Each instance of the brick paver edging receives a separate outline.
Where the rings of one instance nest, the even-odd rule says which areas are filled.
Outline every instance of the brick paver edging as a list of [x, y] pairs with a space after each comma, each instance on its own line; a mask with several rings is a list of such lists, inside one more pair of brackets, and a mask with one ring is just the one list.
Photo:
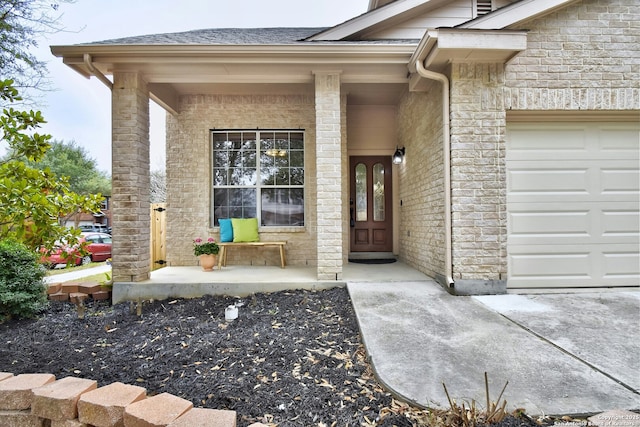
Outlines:
[[[67, 377], [56, 380], [55, 375], [39, 373], [14, 375], [13, 373], [0, 372], [0, 425], [11, 427], [41, 427], [45, 426], [88, 427], [236, 427], [236, 411], [194, 408], [191, 402], [167, 393], [148, 396], [145, 388], [116, 382], [99, 388], [96, 381], [74, 377]], [[261, 427], [263, 424], [254, 424], [250, 427]]]

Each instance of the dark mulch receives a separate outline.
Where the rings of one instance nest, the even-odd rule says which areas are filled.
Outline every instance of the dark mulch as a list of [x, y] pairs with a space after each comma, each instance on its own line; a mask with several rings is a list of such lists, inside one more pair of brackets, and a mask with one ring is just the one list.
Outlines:
[[[451, 421], [398, 402], [376, 382], [361, 342], [353, 310], [346, 289], [338, 288], [319, 292], [300, 291], [259, 294], [242, 300], [238, 319], [228, 323], [224, 319], [225, 307], [240, 300], [229, 297], [205, 297], [198, 299], [157, 301], [145, 304], [140, 317], [130, 310], [130, 304], [89, 303], [84, 319], [78, 319], [74, 305], [54, 302], [38, 320], [13, 320], [0, 325], [0, 371], [19, 373], [49, 372], [59, 378], [73, 376], [97, 380], [99, 387], [116, 381], [145, 387], [150, 395], [167, 392], [191, 401], [195, 407], [236, 410], [239, 427], [255, 422], [283, 426], [406, 426], [433, 425], [452, 425]], [[503, 426], [535, 425], [530, 419], [509, 417]]]

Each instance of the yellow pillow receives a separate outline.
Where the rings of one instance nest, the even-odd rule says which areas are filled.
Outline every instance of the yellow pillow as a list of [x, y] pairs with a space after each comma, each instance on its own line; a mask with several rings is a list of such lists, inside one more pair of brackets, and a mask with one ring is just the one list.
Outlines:
[[233, 231], [233, 242], [255, 242], [259, 241], [258, 227], [258, 223], [257, 218], [233, 218], [231, 219]]

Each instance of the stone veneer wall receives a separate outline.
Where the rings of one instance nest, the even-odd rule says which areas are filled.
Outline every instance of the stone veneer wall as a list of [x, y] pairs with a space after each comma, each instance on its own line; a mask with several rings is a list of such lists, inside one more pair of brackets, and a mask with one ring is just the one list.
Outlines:
[[113, 281], [141, 281], [149, 278], [150, 264], [150, 244], [140, 244], [142, 235], [148, 241], [150, 226], [149, 208], [150, 204], [149, 111], [149, 100], [146, 82], [136, 73], [115, 73], [112, 94], [112, 129], [113, 173], [112, 185], [113, 257]]
[[346, 147], [344, 139], [343, 112], [343, 100], [340, 93], [340, 74], [336, 72], [325, 72], [315, 74], [316, 107], [317, 139], [316, 161], [317, 173], [317, 191], [315, 195], [317, 199], [317, 244], [318, 260], [317, 277], [321, 280], [342, 280], [342, 275], [344, 232], [344, 211], [343, 206], [345, 173], [343, 160], [346, 152]]
[[[196, 238], [219, 237], [217, 230], [210, 228], [211, 185], [211, 146], [210, 129], [305, 129], [305, 228], [294, 227], [260, 228], [262, 240], [287, 240], [287, 260], [289, 265], [316, 265], [316, 170], [315, 101], [313, 96], [283, 95], [226, 96], [208, 95], [193, 95], [181, 97], [178, 117], [167, 115], [167, 258], [170, 266], [197, 265], [197, 260], [192, 251], [192, 241]], [[229, 264], [279, 265], [279, 254], [275, 251], [244, 248], [229, 253]]]
[[407, 93], [401, 100], [398, 111], [398, 145], [407, 148], [404, 163], [398, 166], [399, 186], [401, 205], [399, 209], [400, 215], [400, 231], [399, 242], [400, 256], [407, 264], [432, 277], [439, 278], [445, 275], [444, 254], [444, 188], [442, 136], [442, 85], [437, 82], [431, 82], [428, 92]]
[[340, 109], [341, 107], [341, 117], [340, 121], [341, 125], [341, 154], [342, 192], [342, 243], [342, 265], [348, 263], [350, 240], [349, 213], [350, 186], [349, 177], [349, 164], [348, 149], [347, 126], [347, 98], [345, 94], [341, 94]]
[[[453, 277], [457, 285], [467, 282], [485, 285], [493, 283], [506, 283], [507, 269], [506, 243], [507, 237], [505, 152], [507, 115], [511, 111], [527, 112], [530, 116], [551, 111], [555, 119], [569, 116], [575, 120], [585, 110], [598, 111], [635, 110], [640, 109], [640, 89], [637, 84], [640, 79], [640, 13], [634, 0], [586, 0], [541, 18], [521, 24], [519, 28], [528, 30], [528, 48], [507, 64], [475, 64], [455, 63], [451, 65], [452, 210], [453, 232]], [[548, 115], [539, 115], [543, 121], [552, 118]], [[472, 293], [478, 293], [480, 288], [475, 287]]]
[[568, 110], [573, 111], [596, 110], [636, 110], [640, 108], [640, 8], [637, 0], [584, 0], [545, 17], [521, 24], [519, 28], [528, 30], [526, 51], [520, 53], [506, 66], [505, 108], [509, 110]]
[[453, 276], [454, 281], [498, 281], [506, 279], [506, 186], [504, 164], [505, 113], [502, 101], [502, 86], [504, 82], [504, 70], [502, 64], [451, 64], [451, 156]]

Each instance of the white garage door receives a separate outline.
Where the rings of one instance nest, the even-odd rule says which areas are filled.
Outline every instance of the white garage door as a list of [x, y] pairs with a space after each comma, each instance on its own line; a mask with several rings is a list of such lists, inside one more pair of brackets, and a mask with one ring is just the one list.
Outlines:
[[508, 231], [507, 247], [508, 261], [508, 289], [640, 286], [640, 123], [577, 123], [514, 123], [508, 125], [506, 154]]

